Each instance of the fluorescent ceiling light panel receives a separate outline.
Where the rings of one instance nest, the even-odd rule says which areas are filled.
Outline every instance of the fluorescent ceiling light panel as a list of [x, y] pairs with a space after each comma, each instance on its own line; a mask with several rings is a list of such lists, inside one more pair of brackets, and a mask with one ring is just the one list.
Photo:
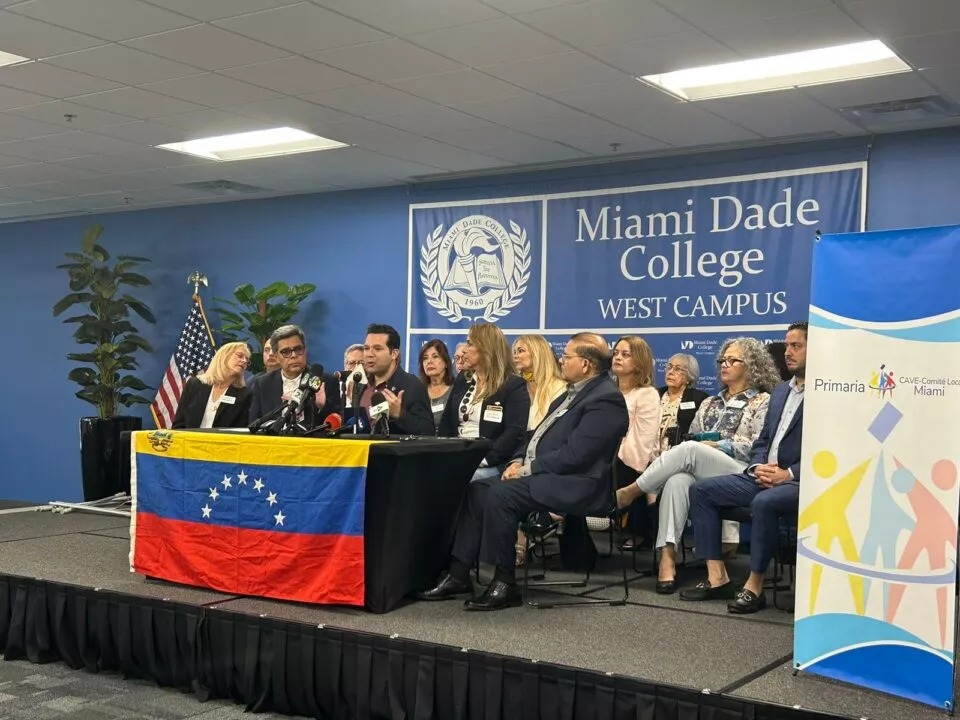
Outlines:
[[347, 144], [325, 138], [293, 128], [281, 127], [160, 145], [159, 148], [219, 161], [231, 161], [294, 154], [347, 147]]
[[31, 62], [32, 59], [9, 53], [0, 50], [0, 67], [1, 67], [19, 64], [27, 62]]
[[692, 101], [786, 89], [804, 86], [837, 82], [908, 71], [912, 69], [880, 40], [868, 41], [743, 61], [695, 68], [637, 78], [679, 98]]

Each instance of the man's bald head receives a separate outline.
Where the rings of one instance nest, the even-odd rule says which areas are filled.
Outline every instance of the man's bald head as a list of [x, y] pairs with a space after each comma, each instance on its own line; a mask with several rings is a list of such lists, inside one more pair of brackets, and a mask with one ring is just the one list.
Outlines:
[[607, 342], [601, 335], [590, 332], [582, 332], [572, 336], [565, 349], [563, 372], [564, 378], [569, 382], [573, 382], [594, 377], [608, 371], [611, 365], [610, 352]]

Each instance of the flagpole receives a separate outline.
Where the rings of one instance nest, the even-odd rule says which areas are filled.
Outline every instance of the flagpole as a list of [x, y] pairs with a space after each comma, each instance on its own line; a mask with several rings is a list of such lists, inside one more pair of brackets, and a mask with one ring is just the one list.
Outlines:
[[192, 284], [194, 287], [194, 295], [195, 297], [199, 296], [199, 288], [201, 284], [205, 287], [208, 287], [208, 279], [206, 275], [202, 274], [199, 270], [196, 270], [188, 276], [187, 280], [188, 284]]

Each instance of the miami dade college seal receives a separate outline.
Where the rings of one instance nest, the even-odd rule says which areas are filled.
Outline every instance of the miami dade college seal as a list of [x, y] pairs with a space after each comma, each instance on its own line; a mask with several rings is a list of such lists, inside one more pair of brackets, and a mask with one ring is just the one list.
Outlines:
[[420, 252], [421, 283], [427, 302], [452, 323], [465, 319], [492, 322], [507, 315], [521, 301], [530, 277], [530, 248], [525, 230], [511, 220], [509, 233], [496, 219], [483, 215], [472, 215], [459, 220], [444, 234], [442, 223], [426, 236]]

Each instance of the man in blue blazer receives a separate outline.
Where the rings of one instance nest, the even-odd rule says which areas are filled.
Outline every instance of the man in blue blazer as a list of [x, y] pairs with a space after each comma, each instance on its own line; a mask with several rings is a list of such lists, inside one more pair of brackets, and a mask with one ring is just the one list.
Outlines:
[[[777, 386], [772, 393], [763, 428], [752, 448], [750, 463], [744, 473], [704, 479], [690, 488], [691, 515], [695, 532], [697, 556], [707, 561], [708, 580], [681, 592], [681, 599], [689, 600], [728, 599], [728, 611], [737, 614], [754, 613], [764, 608], [767, 602], [761, 585], [777, 542], [779, 517], [798, 512], [803, 404], [807, 339], [807, 322], [797, 322], [789, 326], [786, 336], [785, 362], [793, 376], [791, 380]], [[721, 509], [750, 506], [752, 517], [750, 574], [742, 590], [738, 590], [730, 580], [721, 557]]]
[[561, 359], [563, 378], [569, 383], [568, 392], [555, 400], [525, 447], [500, 476], [471, 482], [459, 517], [449, 569], [441, 577], [437, 586], [418, 595], [423, 600], [443, 600], [473, 593], [469, 573], [478, 560], [494, 566], [494, 578], [479, 597], [467, 599], [465, 610], [495, 610], [522, 603], [515, 581], [515, 544], [517, 524], [533, 510], [567, 512], [581, 515], [611, 511], [611, 463], [630, 421], [622, 394], [609, 376], [610, 354], [606, 340], [594, 333], [578, 333], [569, 341]]

